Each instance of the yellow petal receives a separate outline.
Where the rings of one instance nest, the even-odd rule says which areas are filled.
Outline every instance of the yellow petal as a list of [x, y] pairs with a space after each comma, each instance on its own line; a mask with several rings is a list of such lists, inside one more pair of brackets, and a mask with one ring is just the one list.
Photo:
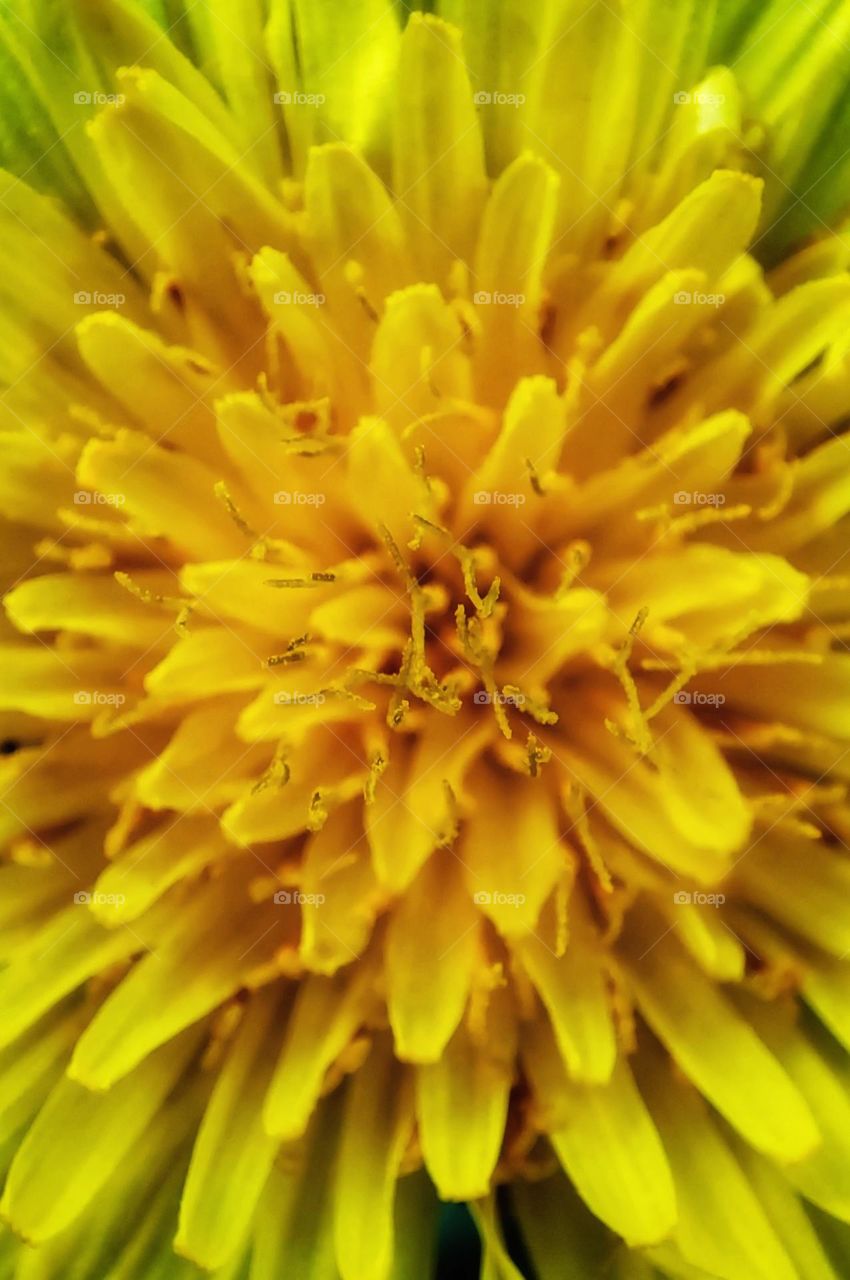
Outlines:
[[214, 865], [236, 852], [224, 841], [214, 817], [168, 819], [165, 826], [128, 845], [100, 876], [92, 894], [92, 909], [100, 922], [108, 927], [137, 919], [170, 888], [185, 878], [193, 878], [206, 867]]
[[399, 549], [409, 542], [415, 529], [413, 515], [433, 517], [433, 502], [425, 482], [409, 465], [397, 440], [386, 423], [379, 418], [366, 418], [361, 421], [352, 434], [348, 449], [348, 473], [353, 500], [364, 522], [379, 531], [387, 529]]
[[145, 676], [145, 688], [154, 698], [181, 700], [252, 689], [262, 684], [265, 678], [263, 663], [276, 651], [273, 642], [266, 636], [259, 636], [244, 629], [227, 626], [199, 628], [182, 635], [171, 647], [165, 657]]
[[[0, 446], [4, 461], [0, 476], [0, 498], [3, 514], [7, 519], [57, 532], [62, 532], [62, 523], [57, 513], [59, 508], [73, 508], [75, 492], [79, 491], [74, 472], [80, 443], [67, 437], [56, 441], [43, 440], [34, 432], [7, 431], [0, 432]], [[38, 503], [34, 502], [34, 494], [38, 494]]]
[[[387, 1000], [397, 1055], [404, 1061], [437, 1062], [463, 1013], [479, 951], [479, 917], [463, 882], [457, 861], [449, 854], [434, 853], [421, 869], [390, 916], [386, 940]], [[422, 993], [428, 984], [441, 993], [438, 1002], [423, 1002]], [[432, 908], [438, 900], [441, 908], [435, 913]]]
[[[205, 21], [211, 56], [201, 55], [205, 78], [220, 84], [230, 108], [231, 128], [240, 129], [243, 140], [240, 150], [242, 161], [256, 171], [269, 187], [273, 188], [283, 177], [281, 142], [277, 127], [277, 113], [273, 95], [273, 76], [266, 58], [262, 56], [266, 10], [258, 0], [211, 0], [203, 14], [185, 11], [190, 24], [196, 17], [200, 27]], [[170, 41], [157, 41], [169, 45]]]
[[266, 313], [283, 340], [294, 371], [290, 398], [307, 400], [331, 395], [335, 402], [353, 394], [362, 399], [362, 392], [357, 391], [363, 371], [334, 332], [324, 312], [327, 297], [312, 288], [287, 255], [271, 249], [265, 249], [251, 261], [251, 276]]
[[[438, 1061], [416, 1068], [419, 1136], [426, 1165], [442, 1199], [471, 1200], [486, 1195], [502, 1143], [513, 1073], [514, 1013], [495, 997], [487, 1008], [491, 1023], [486, 1037], [479, 1044], [462, 1022]], [[462, 1130], [463, 1142], [457, 1139]]]
[[820, 1137], [809, 1107], [784, 1070], [749, 1025], [715, 984], [698, 970], [662, 925], [655, 937], [650, 929], [633, 940], [630, 971], [642, 1013], [685, 1073], [721, 1113], [756, 1148], [784, 1164], [802, 1159], [816, 1147]]
[[257, 1203], [269, 1174], [279, 1144], [262, 1129], [260, 1104], [271, 1072], [276, 1028], [280, 1014], [280, 990], [255, 994], [219, 1074], [198, 1132], [180, 1205], [180, 1221], [174, 1245], [177, 1252], [209, 1270], [224, 1264], [236, 1252], [250, 1228]]
[[[147, 199], [133, 202], [132, 215], [150, 245], [155, 245], [158, 263], [176, 276], [191, 320], [203, 345], [215, 344], [227, 367], [245, 357], [245, 334], [260, 333], [255, 305], [245, 294], [235, 266], [237, 256], [257, 252], [264, 244], [286, 249], [291, 231], [281, 204], [239, 161], [239, 152], [203, 113], [155, 72], [136, 67], [119, 72], [117, 79], [122, 101], [99, 112], [89, 127], [98, 157], [114, 179], [116, 189], [123, 193], [145, 190]], [[206, 192], [204, 200], [197, 200], [195, 192]], [[234, 345], [233, 334], [241, 335]]]
[[393, 1212], [396, 1184], [402, 1160], [412, 1135], [414, 1122], [412, 1082], [407, 1071], [396, 1062], [389, 1037], [381, 1036], [375, 1040], [371, 1053], [350, 1084], [344, 1113], [335, 1178], [334, 1242], [342, 1280], [385, 1280], [390, 1274], [394, 1246]]
[[764, 310], [757, 324], [748, 333], [746, 343], [736, 342], [721, 360], [711, 362], [688, 380], [688, 397], [697, 399], [710, 410], [732, 404], [750, 411], [756, 420], [767, 421], [774, 411], [776, 402], [790, 383], [819, 357], [834, 339], [845, 333], [850, 312], [850, 283], [844, 274], [830, 279], [807, 282], [779, 298], [773, 306]]
[[742, 1004], [744, 1011], [806, 1100], [823, 1136], [823, 1142], [808, 1158], [784, 1170], [785, 1176], [807, 1199], [844, 1222], [850, 1221], [850, 1101], [847, 1094], [848, 1073], [846, 1060], [830, 1038], [816, 1027], [809, 1028], [795, 1017], [795, 1011], [786, 1004], [779, 1006], [748, 997]]
[[517, 381], [520, 371], [527, 372], [537, 364], [542, 371], [542, 349], [537, 328], [543, 292], [543, 267], [554, 231], [559, 180], [550, 166], [533, 154], [525, 153], [512, 162], [497, 179], [483, 216], [475, 258], [476, 314], [482, 329], [476, 345], [476, 384], [485, 402], [501, 408]]
[[203, 560], [237, 554], [242, 550], [242, 538], [214, 493], [217, 476], [191, 457], [161, 448], [139, 433], [121, 430], [112, 441], [92, 441], [83, 452], [78, 469], [80, 483], [114, 500], [133, 529], [143, 537], [165, 537], [185, 558]]
[[427, 857], [452, 831], [454, 815], [448, 788], [455, 797], [462, 792], [465, 775], [492, 731], [489, 725], [476, 728], [474, 721], [460, 726], [452, 717], [437, 715], [427, 720], [416, 747], [406, 759], [395, 749], [389, 766], [377, 784], [374, 803], [367, 808], [365, 816], [366, 828], [377, 874], [382, 883], [397, 892], [407, 887]]
[[[374, 172], [351, 147], [339, 142], [310, 149], [305, 178], [305, 204], [309, 233], [316, 263], [322, 274], [322, 288], [332, 293], [337, 304], [354, 323], [345, 327], [355, 340], [370, 333], [364, 303], [374, 312], [380, 311], [387, 296], [412, 282], [413, 270], [399, 215], [386, 189]], [[356, 292], [346, 272], [346, 264], [355, 262], [361, 274]], [[368, 353], [365, 347], [360, 353], [365, 359]]]
[[638, 238], [624, 256], [610, 286], [593, 305], [595, 313], [614, 289], [620, 294], [635, 300], [666, 272], [692, 268], [703, 272], [710, 285], [747, 248], [759, 217], [762, 183], [748, 174], [721, 169], [697, 187], [661, 222]]
[[[34, 578], [20, 584], [6, 595], [4, 603], [10, 617], [21, 632], [66, 630], [148, 650], [170, 640], [174, 616], [144, 603], [124, 589], [112, 575], [57, 573]], [[148, 575], [142, 573], [133, 579], [143, 585]]]
[[632, 565], [611, 567], [611, 576], [618, 578], [610, 594], [611, 607], [627, 627], [642, 607], [648, 608], [646, 639], [653, 646], [653, 628], [658, 625], [663, 631], [674, 618], [676, 630], [697, 649], [709, 648], [742, 633], [746, 625], [753, 631], [770, 624], [795, 621], [802, 615], [809, 597], [808, 579], [779, 556], [741, 554], [718, 547], [692, 545], [679, 550], [675, 556], [662, 553]]
[[363, 828], [361, 802], [358, 798], [332, 813], [320, 831], [310, 836], [305, 845], [302, 868], [302, 891], [308, 899], [315, 899], [316, 905], [309, 905], [302, 912], [300, 955], [309, 968], [317, 973], [332, 974], [364, 953], [378, 911], [385, 898], [377, 882]]
[[486, 179], [481, 135], [458, 30], [432, 15], [412, 13], [402, 39], [394, 114], [393, 185], [419, 266], [427, 278], [442, 281], [454, 258], [469, 260], [486, 190]]
[[[571, 713], [572, 743], [559, 749], [559, 754], [584, 787], [595, 795], [612, 824], [626, 837], [661, 862], [704, 883], [713, 883], [729, 868], [730, 857], [744, 845], [752, 821], [733, 772], [709, 736], [683, 706], [665, 709], [652, 723], [659, 730], [654, 767], [648, 766], [622, 738], [616, 737], [603, 725], [600, 705], [595, 712], [579, 715]], [[629, 732], [622, 710], [615, 713], [625, 731]]]
[[303, 1142], [284, 1149], [281, 1159], [273, 1167], [257, 1211], [251, 1266], [251, 1280], [279, 1280], [283, 1276], [298, 1276], [300, 1280], [339, 1280], [334, 1244], [332, 1199], [327, 1193], [328, 1171], [332, 1166], [338, 1144], [344, 1090], [338, 1090], [322, 1103]]
[[464, 343], [464, 334], [459, 315], [443, 298], [439, 289], [432, 285], [416, 284], [390, 295], [374, 338], [371, 361], [377, 409], [380, 415], [397, 430], [444, 407], [446, 401], [468, 402], [472, 397], [470, 366]]
[[96, 921], [83, 903], [70, 906], [55, 915], [48, 924], [31, 938], [29, 946], [19, 960], [0, 974], [0, 997], [4, 1013], [0, 1034], [0, 1045], [7, 1045], [38, 1020], [41, 1015], [87, 980], [112, 965], [127, 958], [140, 948], [140, 936], [127, 930], [107, 931]]
[[531, 482], [531, 469], [544, 480], [547, 472], [557, 468], [566, 428], [566, 408], [553, 381], [543, 377], [522, 379], [516, 387], [505, 410], [500, 434], [483, 464], [467, 483], [462, 502], [462, 519], [506, 534], [509, 525], [512, 556], [520, 560], [540, 541], [529, 526], [533, 519], [533, 507], [536, 497]]
[[395, 70], [400, 36], [398, 17], [391, 0], [370, 0], [342, 9], [332, 0], [272, 0], [267, 39], [279, 86], [282, 112], [297, 177], [301, 177], [310, 145], [344, 139], [360, 147], [379, 164], [386, 159], [384, 97]]
[[562, 1171], [558, 1170], [557, 1174], [535, 1182], [519, 1179], [511, 1186], [511, 1204], [517, 1215], [523, 1239], [527, 1246], [539, 1280], [563, 1280], [565, 1262], [574, 1267], [576, 1276], [590, 1276], [601, 1273], [610, 1252], [610, 1235], [600, 1221], [592, 1214]]
[[735, 1153], [764, 1212], [798, 1275], [811, 1280], [841, 1280], [806, 1210], [805, 1203], [786, 1182], [782, 1175], [770, 1161], [757, 1155], [748, 1145], [740, 1141], [735, 1144]]
[[561, 502], [559, 531], [562, 537], [592, 537], [593, 547], [616, 548], [625, 553], [646, 542], [648, 525], [637, 518], [639, 512], [674, 502], [678, 491], [709, 493], [724, 490], [727, 477], [734, 471], [752, 428], [743, 414], [730, 411], [718, 414], [694, 425], [674, 427], [646, 450], [624, 460], [616, 467], [591, 477], [575, 492], [569, 491]]
[[602, 964], [603, 953], [601, 945], [576, 894], [571, 902], [567, 945], [563, 954], [558, 956], [541, 936], [528, 936], [515, 944], [518, 957], [539, 994], [549, 1014], [560, 1054], [572, 1077], [587, 1083], [605, 1083], [610, 1077], [618, 1054], [606, 979]]
[[405, 602], [394, 593], [382, 586], [367, 584], [339, 594], [316, 608], [311, 615], [311, 626], [325, 638], [347, 647], [360, 646], [379, 649], [401, 650], [409, 633], [409, 615]]
[[366, 963], [361, 962], [329, 978], [316, 976], [308, 977], [300, 983], [281, 1053], [265, 1100], [264, 1123], [267, 1131], [286, 1141], [303, 1135], [322, 1090], [325, 1074], [347, 1047], [376, 1002], [372, 986], [374, 974]]
[[821, 842], [788, 835], [775, 828], [755, 840], [738, 864], [732, 883], [736, 892], [769, 916], [839, 959], [844, 959], [850, 951], [850, 925], [845, 908], [850, 894], [850, 866], [838, 852]]
[[619, 1060], [607, 1085], [581, 1085], [570, 1083], [565, 1075], [560, 1085], [566, 1095], [566, 1123], [551, 1135], [560, 1162], [593, 1212], [633, 1248], [658, 1242], [670, 1232], [676, 1220], [676, 1201], [673, 1180], [659, 1135], [625, 1061]]
[[[268, 773], [257, 782], [244, 784], [238, 797], [222, 816], [222, 827], [228, 838], [242, 846], [285, 838], [309, 829], [317, 830], [321, 824], [321, 815], [327, 816], [327, 808], [322, 802], [328, 798], [349, 799], [359, 791], [368, 775], [368, 770], [349, 749], [343, 750], [332, 725], [313, 727], [309, 724], [289, 762], [283, 759], [277, 767], [273, 756]], [[284, 716], [288, 710], [284, 704], [275, 709]], [[275, 736], [281, 737], [282, 726]]]
[[[280, 919], [271, 906], [263, 909], [234, 897], [246, 874], [244, 865], [236, 871], [192, 893], [167, 935], [160, 940], [153, 954], [142, 958], [106, 1000], [77, 1044], [68, 1075], [93, 1090], [108, 1090], [154, 1050], [216, 1007], [241, 987], [250, 971], [270, 956], [279, 940], [275, 928]], [[210, 920], [216, 921], [216, 929], [210, 931]]]
[[759, 669], [758, 681], [752, 678], [752, 673], [743, 668], [732, 665], [724, 673], [717, 687], [723, 691], [731, 707], [757, 719], [780, 718], [782, 722], [810, 732], [846, 741], [850, 738], [850, 724], [845, 709], [850, 690], [850, 655], [839, 652], [829, 652], [821, 655], [818, 664], [794, 664], [792, 679], [789, 665], [779, 662]]
[[82, 358], [101, 385], [109, 391], [134, 421], [142, 424], [156, 441], [176, 445], [207, 462], [219, 460], [220, 452], [214, 432], [214, 419], [210, 399], [214, 392], [223, 392], [227, 386], [227, 378], [211, 364], [189, 349], [169, 346], [156, 333], [136, 326], [121, 314], [101, 313], [85, 318], [76, 330]]
[[847, 965], [834, 960], [819, 961], [804, 975], [803, 994], [806, 1001], [841, 1044], [850, 1051], [850, 974]]
[[[104, 1097], [98, 1097], [68, 1078], [57, 1085], [19, 1149], [8, 1177], [2, 1203], [3, 1215], [24, 1238], [34, 1242], [49, 1239], [69, 1224], [98, 1194], [114, 1170], [130, 1153], [178, 1080], [198, 1044], [198, 1032], [188, 1032], [169, 1043]], [[79, 1141], [82, 1133], [88, 1134], [86, 1142]]]
[[677, 1189], [678, 1220], [674, 1238], [686, 1259], [695, 1266], [732, 1280], [796, 1280], [797, 1274], [714, 1119], [694, 1088], [654, 1058], [654, 1069], [646, 1071], [640, 1079], [654, 1120], [658, 1126]]
[[[134, 659], [120, 656], [120, 650], [79, 649], [62, 651], [41, 644], [23, 645], [3, 645], [0, 666], [0, 695], [6, 708], [25, 712], [52, 720], [91, 721], [107, 707], [121, 706], [126, 701], [125, 678]], [[85, 786], [85, 779], [79, 778], [80, 785]], [[36, 825], [43, 825], [46, 819], [42, 818]]]
[[266, 762], [267, 753], [262, 748], [248, 747], [235, 736], [234, 717], [243, 705], [243, 699], [218, 699], [211, 705], [203, 705], [185, 715], [168, 743], [154, 760], [136, 774], [136, 798], [153, 810], [171, 809], [181, 813], [210, 812], [222, 805], [233, 801], [241, 794], [248, 779], [254, 780]]
[[540, 779], [506, 778], [489, 769], [477, 770], [471, 785], [477, 800], [475, 813], [465, 825], [459, 849], [469, 891], [482, 913], [491, 919], [501, 933], [512, 940], [534, 932], [543, 905], [558, 881], [572, 865], [570, 853], [561, 842], [557, 801], [552, 794], [538, 785]]
[[79, 1010], [69, 1011], [60, 1007], [0, 1054], [0, 1144], [4, 1144], [11, 1138], [15, 1138], [38, 1110], [60, 1075], [81, 1025]]

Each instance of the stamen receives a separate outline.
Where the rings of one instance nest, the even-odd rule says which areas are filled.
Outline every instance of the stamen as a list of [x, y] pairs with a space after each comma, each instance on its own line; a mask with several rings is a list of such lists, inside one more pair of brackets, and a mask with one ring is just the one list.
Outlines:
[[781, 472], [781, 482], [777, 493], [773, 500], [764, 506], [757, 509], [756, 514], [759, 519], [766, 522], [776, 518], [785, 508], [793, 495], [794, 487], [794, 470], [787, 464], [783, 464]]
[[554, 597], [556, 603], [560, 603], [573, 587], [576, 581], [588, 566], [591, 560], [592, 550], [590, 544], [583, 540], [578, 540], [569, 544], [564, 553], [567, 566], [563, 571], [559, 585], [555, 592]]
[[442, 786], [448, 810], [448, 817], [444, 829], [440, 834], [438, 841], [438, 847], [449, 847], [456, 839], [459, 832], [459, 817], [457, 801], [453, 788], [447, 779], [442, 779]]
[[267, 659], [266, 665], [271, 668], [281, 665], [293, 664], [304, 661], [309, 655], [305, 650], [305, 646], [309, 643], [312, 638], [308, 632], [304, 635], [292, 640], [282, 654], [275, 655]]
[[543, 726], [551, 726], [557, 724], [559, 720], [558, 714], [549, 708], [542, 699], [536, 699], [524, 693], [520, 686], [509, 684], [505, 684], [502, 690], [504, 696], [515, 703], [519, 712], [528, 714], [539, 724]]
[[363, 282], [365, 274], [362, 264], [354, 259], [348, 259], [343, 268], [343, 273], [348, 284], [351, 288], [369, 320], [376, 324], [380, 323], [381, 317], [379, 312], [369, 299]]
[[324, 584], [336, 582], [336, 575], [331, 572], [314, 572], [306, 578], [284, 579], [274, 579], [266, 580], [264, 585], [278, 589], [291, 589], [314, 588]]
[[237, 507], [224, 481], [218, 481], [214, 487], [214, 494], [224, 505], [230, 517], [239, 530], [254, 543], [261, 541], [260, 535], [255, 531], [242, 514]]
[[529, 479], [533, 490], [537, 496], [545, 497], [546, 494], [535, 466], [531, 459], [525, 457], [524, 462], [529, 474]]
[[[446, 685], [440, 683], [428, 664], [426, 656], [426, 610], [430, 598], [416, 580], [388, 528], [381, 523], [379, 532], [399, 573], [403, 578], [410, 598], [411, 616], [411, 641], [406, 651], [409, 655], [405, 666], [406, 684], [413, 694], [445, 714], [456, 714], [462, 704]], [[396, 709], [391, 702], [391, 711], [394, 717]], [[394, 718], [391, 723], [397, 724]]]
[[467, 618], [463, 604], [458, 604], [455, 614], [455, 618], [459, 639], [465, 654], [472, 665], [477, 666], [500, 730], [506, 739], [512, 740], [512, 732], [493, 672], [494, 657], [485, 647], [481, 631], [481, 622], [478, 616]]
[[[642, 755], [648, 755], [652, 748], [652, 739], [647, 721], [640, 704], [637, 686], [628, 664], [631, 657], [635, 641], [644, 625], [648, 615], [648, 607], [641, 607], [629, 629], [628, 635], [616, 653], [612, 669], [620, 682], [625, 694], [635, 736], [634, 744]], [[606, 727], [617, 736], [628, 737], [616, 723], [606, 719]]]
[[330, 793], [320, 788], [312, 794], [307, 822], [308, 829], [313, 832], [319, 831], [325, 824], [329, 816], [329, 811], [326, 801]]
[[529, 732], [526, 745], [527, 763], [529, 776], [535, 778], [539, 776], [541, 766], [549, 762], [552, 757], [551, 749], [542, 745], [533, 733]]
[[461, 565], [466, 593], [481, 618], [488, 618], [492, 615], [499, 597], [502, 582], [498, 576], [494, 577], [485, 597], [481, 596], [478, 590], [476, 579], [477, 566], [475, 554], [465, 547], [460, 546], [455, 553]]
[[371, 805], [375, 802], [377, 784], [386, 769], [389, 762], [387, 756], [379, 750], [369, 762], [369, 774], [364, 785], [363, 792], [366, 805]]
[[639, 510], [636, 514], [636, 519], [643, 523], [655, 521], [660, 524], [659, 538], [663, 539], [673, 535], [685, 535], [718, 523], [726, 524], [751, 517], [754, 511], [751, 505], [743, 503], [730, 507], [711, 505], [689, 513], [675, 515], [669, 503], [663, 503], [658, 506]]
[[435, 523], [420, 515], [413, 513], [412, 517], [416, 530], [413, 539], [406, 544], [410, 550], [417, 551], [421, 548], [425, 534], [429, 532], [437, 534], [446, 539], [451, 539], [451, 534], [449, 530], [440, 525]]
[[183, 597], [171, 597], [154, 592], [138, 583], [134, 582], [130, 575], [123, 571], [116, 571], [114, 575], [115, 581], [132, 595], [143, 603], [171, 610], [176, 610], [178, 615], [175, 621], [175, 627], [180, 635], [185, 635], [188, 629], [188, 623], [198, 603], [194, 601], [188, 601]]
[[[677, 674], [644, 712], [645, 719], [649, 723], [668, 705], [673, 701], [676, 696], [694, 676], [696, 672], [696, 662], [694, 658], [683, 659], [681, 669]], [[642, 668], [647, 669], [642, 662]]]
[[562, 793], [565, 807], [572, 820], [582, 848], [586, 855], [592, 871], [603, 893], [610, 894], [613, 890], [613, 881], [601, 851], [592, 833], [587, 811], [587, 794], [583, 789], [575, 785], [568, 785]]
[[561, 958], [566, 952], [569, 941], [569, 922], [568, 905], [574, 882], [574, 874], [566, 873], [560, 877], [556, 885], [554, 900], [556, 923], [556, 933], [554, 951], [557, 958]]
[[252, 788], [251, 795], [256, 795], [270, 787], [280, 788], [289, 782], [291, 775], [291, 770], [284, 757], [288, 744], [282, 739], [275, 750], [272, 760], [264, 773]]

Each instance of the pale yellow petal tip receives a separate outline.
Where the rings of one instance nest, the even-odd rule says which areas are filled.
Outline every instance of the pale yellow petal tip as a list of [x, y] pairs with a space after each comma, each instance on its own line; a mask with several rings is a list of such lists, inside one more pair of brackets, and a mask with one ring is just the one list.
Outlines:
[[156, 72], [140, 67], [127, 67], [116, 70], [115, 75], [118, 91], [110, 94], [100, 94], [96, 100], [96, 110], [86, 123], [86, 132], [97, 142], [110, 128], [114, 122], [131, 113], [139, 99], [157, 78]]
[[108, 1073], [98, 1069], [86, 1061], [85, 1055], [75, 1055], [67, 1067], [65, 1075], [67, 1080], [82, 1087], [92, 1094], [105, 1095], [115, 1082]]
[[406, 30], [416, 34], [427, 32], [434, 36], [437, 41], [450, 47], [454, 54], [462, 50], [463, 36], [461, 29], [456, 25], [435, 14], [418, 11], [412, 11], [409, 17]]
[[0, 1204], [0, 1223], [5, 1227], [25, 1246], [32, 1248], [42, 1243], [41, 1237], [35, 1233], [27, 1233], [21, 1229], [16, 1220], [15, 1210], [11, 1198], [7, 1193]]

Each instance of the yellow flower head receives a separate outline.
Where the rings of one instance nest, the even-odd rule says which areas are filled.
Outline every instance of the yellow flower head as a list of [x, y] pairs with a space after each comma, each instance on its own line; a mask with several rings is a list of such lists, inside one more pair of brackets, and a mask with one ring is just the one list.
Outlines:
[[850, 1274], [850, 715], [850, 242], [838, 222], [850, 194], [849, 0], [440, 0], [426, 15], [397, 0], [20, 0], [0, 14], [3, 430], [0, 883], [0, 1277], [4, 1280], [190, 1280], [199, 1266], [222, 1280], [431, 1280], [440, 1200], [470, 1203], [489, 1280], [841, 1280]]

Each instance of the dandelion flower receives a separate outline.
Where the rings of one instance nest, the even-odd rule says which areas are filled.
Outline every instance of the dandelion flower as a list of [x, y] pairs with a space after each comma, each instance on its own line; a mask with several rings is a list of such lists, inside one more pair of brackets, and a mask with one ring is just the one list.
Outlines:
[[181, 1280], [204, 1270], [224, 1280], [428, 1280], [442, 1201], [470, 1205], [491, 1279], [840, 1280], [850, 1274], [850, 716], [850, 275], [850, 241], [839, 223], [850, 192], [850, 3], [441, 0], [426, 14], [394, 0], [26, 0], [2, 7], [2, 434], [2, 864], [0, 868], [0, 1278], [8, 1280]]

